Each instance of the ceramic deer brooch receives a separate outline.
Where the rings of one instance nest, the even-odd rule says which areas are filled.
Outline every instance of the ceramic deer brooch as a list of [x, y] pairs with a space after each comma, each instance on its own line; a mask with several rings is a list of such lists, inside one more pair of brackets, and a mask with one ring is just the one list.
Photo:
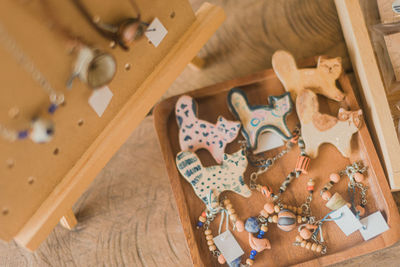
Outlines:
[[306, 154], [312, 158], [317, 158], [319, 146], [324, 143], [331, 143], [339, 150], [344, 157], [350, 157], [351, 151], [351, 141], [352, 135], [358, 131], [362, 123], [362, 110], [354, 111], [347, 111], [342, 108], [339, 109], [338, 116], [337, 118], [326, 114], [321, 114], [319, 111], [319, 105], [317, 95], [310, 90], [302, 90], [297, 98], [296, 105], [297, 113], [301, 123], [302, 135], [305, 145]]
[[239, 122], [227, 120], [221, 116], [217, 118], [217, 123], [213, 124], [197, 118], [197, 106], [192, 97], [185, 95], [179, 98], [176, 104], [175, 111], [177, 122], [180, 129], [179, 132], [179, 142], [182, 151], [190, 151], [194, 152], [199, 149], [203, 148], [208, 150], [219, 164], [222, 162], [226, 145], [234, 140], [238, 135], [240, 128], [240, 124]]
[[299, 69], [293, 56], [288, 51], [278, 50], [272, 55], [272, 65], [276, 74], [287, 91], [291, 93], [293, 101], [295, 101], [298, 94], [305, 89], [309, 89], [318, 94], [324, 95], [328, 98], [338, 101], [342, 101], [344, 99], [344, 95], [336, 86], [336, 81], [340, 76], [342, 72], [342, 65], [340, 57], [329, 59], [320, 56], [318, 60], [317, 68], [307, 68]]
[[223, 159], [222, 164], [208, 167], [204, 167], [195, 153], [188, 151], [183, 151], [177, 154], [176, 159], [176, 164], [178, 169], [181, 174], [192, 186], [197, 196], [207, 205], [217, 205], [220, 193], [224, 191], [229, 190], [239, 194], [247, 198], [251, 196], [251, 191], [245, 183], [243, 177], [248, 164], [248, 162], [243, 150], [240, 150], [233, 154], [223, 154]]
[[266, 132], [272, 132], [277, 134], [285, 141], [290, 139], [292, 135], [286, 123], [286, 116], [292, 111], [293, 105], [289, 92], [279, 96], [269, 96], [269, 105], [250, 106], [247, 98], [244, 92], [237, 88], [232, 88], [228, 95], [228, 105], [231, 111], [241, 122], [243, 126], [242, 133], [247, 142], [247, 146], [253, 150], [257, 150], [259, 136]]

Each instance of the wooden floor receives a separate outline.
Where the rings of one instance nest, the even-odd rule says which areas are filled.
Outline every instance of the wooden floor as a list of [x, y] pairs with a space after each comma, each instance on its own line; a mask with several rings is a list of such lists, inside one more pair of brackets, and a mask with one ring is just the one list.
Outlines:
[[[153, 127], [153, 119], [150, 115], [142, 123], [99, 175], [88, 191], [79, 200], [73, 208], [80, 222], [75, 230], [70, 232], [59, 225], [34, 254], [19, 248], [13, 243], [8, 244], [0, 242], [0, 266], [190, 266], [191, 262], [176, 210], [174, 201]], [[334, 4], [331, 0], [226, 0], [210, 2], [223, 6], [228, 16], [224, 25], [207, 44], [199, 55], [209, 61], [205, 70], [197, 71], [187, 68], [169, 90], [165, 97], [240, 76], [271, 67], [271, 55], [277, 49], [282, 48], [293, 52], [298, 59], [320, 54], [343, 57], [346, 70], [351, 71], [350, 65]], [[340, 263], [336, 266], [399, 266], [400, 250], [400, 243], [394, 246], [378, 252]], [[191, 0], [194, 10], [198, 8], [203, 0]]]

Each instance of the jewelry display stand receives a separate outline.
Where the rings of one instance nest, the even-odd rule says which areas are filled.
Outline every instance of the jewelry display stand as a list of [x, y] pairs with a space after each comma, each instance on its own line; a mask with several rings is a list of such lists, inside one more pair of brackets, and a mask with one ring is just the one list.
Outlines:
[[[100, 118], [87, 102], [93, 91], [80, 81], [74, 81], [72, 89], [67, 92], [66, 83], [71, 73], [75, 57], [66, 52], [65, 45], [62, 38], [52, 29], [39, 1], [19, 1], [5, 0], [0, 11], [1, 22], [18, 45], [57, 90], [65, 94], [66, 103], [53, 117], [55, 125], [55, 135], [51, 142], [44, 144], [36, 144], [28, 140], [17, 141], [12, 143], [0, 140], [0, 228], [0, 239], [7, 241], [13, 239], [20, 245], [30, 250], [35, 250], [59, 222], [70, 230], [77, 222], [72, 210], [72, 206], [148, 112], [223, 22], [225, 17], [223, 10], [216, 6], [206, 3], [194, 14], [187, 0], [155, 0], [151, 1], [135, 0], [142, 13], [140, 18], [145, 22], [151, 23], [155, 17], [159, 19], [168, 32], [157, 48], [145, 37], [134, 44], [127, 53], [118, 47], [112, 48], [109, 41], [98, 34], [78, 11], [71, 1], [64, 0], [51, 3], [51, 9], [55, 16], [75, 34], [82, 37], [92, 45], [112, 54], [117, 61], [117, 72], [109, 87], [113, 94], [112, 100]], [[37, 110], [47, 107], [48, 97], [38, 83], [18, 63], [0, 44], [0, 75], [1, 79], [0, 102], [0, 123], [17, 129], [28, 123]], [[132, 9], [128, 1], [84, 0], [86, 6], [91, 9], [91, 13], [108, 22], [132, 16]], [[202, 67], [201, 60], [195, 59], [192, 65]]]

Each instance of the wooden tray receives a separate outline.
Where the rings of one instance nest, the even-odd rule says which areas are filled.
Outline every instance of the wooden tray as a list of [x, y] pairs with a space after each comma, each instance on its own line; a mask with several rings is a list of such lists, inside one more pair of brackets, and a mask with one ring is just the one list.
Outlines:
[[[333, 146], [325, 144], [321, 147], [319, 157], [311, 162], [309, 174], [300, 176], [288, 189], [283, 196], [284, 202], [293, 205], [299, 205], [304, 202], [307, 194], [305, 187], [309, 176], [315, 178], [316, 184], [316, 191], [312, 204], [313, 214], [320, 218], [329, 212], [324, 203], [318, 195], [319, 191], [328, 180], [328, 174], [344, 169], [346, 165], [356, 160], [362, 160], [368, 167], [367, 181], [369, 186], [367, 210], [368, 214], [381, 210], [391, 229], [368, 242], [364, 242], [358, 231], [346, 238], [342, 231], [333, 222], [325, 223], [324, 228], [324, 236], [328, 245], [328, 253], [322, 256], [298, 247], [292, 247], [297, 231], [286, 233], [271, 225], [266, 237], [271, 241], [272, 249], [261, 253], [256, 256], [255, 266], [280, 266], [297, 265], [306, 266], [331, 264], [374, 251], [391, 245], [400, 239], [399, 215], [374, 147], [365, 124], [352, 139], [353, 154], [350, 160], [343, 158]], [[197, 230], [195, 226], [204, 206], [194, 193], [192, 187], [178, 173], [175, 163], [175, 156], [179, 152], [178, 131], [174, 113], [174, 108], [178, 95], [160, 103], [154, 110], [155, 124], [170, 180], [177, 204], [178, 210], [194, 266], [220, 266], [216, 260], [209, 252], [202, 229]], [[245, 77], [225, 82], [194, 91], [188, 94], [195, 98], [198, 104], [199, 117], [215, 123], [218, 115], [222, 115], [229, 119], [234, 119], [233, 115], [229, 112], [226, 99], [229, 89], [237, 86], [245, 90], [251, 104], [266, 104], [267, 95], [278, 95], [283, 93], [284, 89], [272, 70], [268, 70]], [[297, 148], [278, 161], [269, 171], [260, 177], [260, 183], [268, 183], [276, 191], [279, 186], [288, 173], [293, 169], [299, 152]], [[254, 191], [251, 197], [247, 199], [230, 192], [225, 193], [232, 202], [240, 218], [244, 220], [250, 216], [257, 215], [267, 200], [259, 193]], [[346, 100], [342, 105], [347, 105], [353, 110], [359, 108], [354, 96], [349, 80], [346, 75], [342, 75], [339, 81], [342, 88], [347, 95]], [[251, 251], [248, 242], [248, 236], [246, 232], [239, 233], [233, 232], [245, 253], [242, 263]], [[319, 97], [324, 112], [335, 114], [339, 108], [338, 104]], [[207, 166], [216, 164], [212, 157], [205, 151], [201, 150], [197, 152], [203, 164]], [[342, 181], [332, 189], [337, 190], [347, 199], [346, 187], [348, 181]], [[294, 111], [288, 118], [289, 126], [292, 130], [298, 120]], [[237, 140], [227, 146], [227, 152], [231, 153], [239, 149]], [[217, 235], [220, 215], [212, 225], [213, 234]], [[244, 176], [247, 183], [253, 169], [249, 168]], [[270, 156], [277, 153], [280, 148], [270, 152]], [[309, 62], [316, 64], [315, 59]]]

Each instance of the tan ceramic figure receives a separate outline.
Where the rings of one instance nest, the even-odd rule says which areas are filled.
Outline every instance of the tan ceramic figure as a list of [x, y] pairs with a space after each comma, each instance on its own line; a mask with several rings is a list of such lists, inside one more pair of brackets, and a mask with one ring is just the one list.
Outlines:
[[324, 95], [328, 98], [338, 101], [342, 101], [344, 99], [344, 95], [336, 86], [336, 81], [340, 76], [342, 72], [342, 66], [340, 57], [329, 59], [320, 56], [316, 68], [307, 68], [299, 69], [293, 56], [288, 51], [278, 50], [272, 55], [272, 63], [273, 69], [287, 91], [290, 92], [293, 100], [295, 102], [297, 96], [301, 90], [309, 89], [318, 94]]
[[354, 111], [347, 111], [342, 108], [339, 110], [337, 118], [327, 114], [323, 114], [319, 112], [319, 105], [317, 95], [310, 90], [302, 90], [297, 98], [296, 105], [297, 113], [301, 122], [302, 136], [305, 143], [305, 151], [308, 156], [312, 158], [317, 158], [319, 146], [324, 143], [331, 143], [340, 151], [343, 156], [348, 158], [351, 153], [351, 145], [350, 143], [352, 135], [357, 132], [361, 126], [362, 120], [362, 110]]

